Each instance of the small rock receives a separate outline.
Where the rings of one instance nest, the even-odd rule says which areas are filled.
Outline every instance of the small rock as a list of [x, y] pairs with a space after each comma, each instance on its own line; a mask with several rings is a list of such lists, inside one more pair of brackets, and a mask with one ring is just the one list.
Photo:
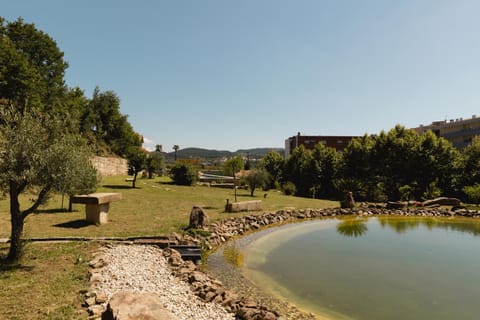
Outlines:
[[105, 308], [100, 305], [93, 305], [89, 307], [88, 307], [87, 311], [90, 316], [97, 317], [101, 316]]
[[92, 306], [96, 304], [96, 300], [95, 297], [91, 297], [85, 300], [85, 304], [87, 307]]
[[101, 304], [107, 302], [107, 298], [108, 299], [105, 293], [100, 293], [98, 294], [97, 294], [95, 298], [96, 304]]

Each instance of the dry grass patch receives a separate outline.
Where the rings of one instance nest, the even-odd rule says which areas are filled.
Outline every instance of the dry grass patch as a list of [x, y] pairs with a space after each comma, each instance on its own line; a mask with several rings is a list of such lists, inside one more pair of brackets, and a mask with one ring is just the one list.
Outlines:
[[[87, 263], [90, 259], [91, 254], [97, 245], [86, 243], [52, 243], [48, 244], [31, 243], [26, 245], [23, 259], [16, 265], [7, 265], [0, 263], [0, 319], [86, 319], [88, 316], [85, 309], [80, 306], [84, 300], [84, 293], [87, 288], [88, 278], [88, 267]], [[6, 254], [7, 245], [0, 245], [0, 255]]]

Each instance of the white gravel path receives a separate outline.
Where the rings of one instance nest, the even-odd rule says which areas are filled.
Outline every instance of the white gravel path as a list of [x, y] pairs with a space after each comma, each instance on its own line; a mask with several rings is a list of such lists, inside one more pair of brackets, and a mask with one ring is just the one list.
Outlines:
[[105, 248], [104, 254], [105, 260], [109, 262], [101, 269], [102, 282], [98, 284], [98, 289], [104, 292], [109, 300], [113, 294], [119, 291], [126, 290], [148, 293], [153, 293], [159, 296], [163, 303], [165, 308], [171, 312], [181, 320], [225, 320], [234, 319], [234, 315], [226, 312], [222, 306], [212, 303], [206, 303], [196, 296], [191, 291], [188, 284], [171, 275], [168, 265], [160, 249], [152, 246], [126, 245], [117, 245], [109, 248]]

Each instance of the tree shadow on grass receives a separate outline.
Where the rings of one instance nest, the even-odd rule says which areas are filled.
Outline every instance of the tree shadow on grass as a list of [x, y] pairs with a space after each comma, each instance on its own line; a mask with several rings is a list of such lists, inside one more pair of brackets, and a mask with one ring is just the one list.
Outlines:
[[[67, 213], [69, 212], [67, 208], [55, 208], [53, 209], [38, 209], [33, 213], [36, 214], [50, 214], [63, 213]], [[72, 212], [76, 211], [77, 210], [73, 210]]]
[[29, 272], [33, 270], [33, 266], [29, 266], [23, 265], [22, 266], [21, 261], [13, 263], [9, 262], [7, 262], [6, 258], [8, 254], [8, 246], [10, 245], [5, 244], [0, 247], [0, 280], [5, 279], [9, 277], [9, 271], [22, 271]]
[[6, 272], [13, 271], [20, 271], [31, 272], [34, 268], [33, 266], [29, 266], [23, 265], [20, 263], [8, 263], [5, 258], [0, 258], [0, 279], [9, 277], [7, 276], [9, 275], [4, 273]]
[[83, 228], [89, 226], [93, 224], [83, 219], [77, 219], [79, 220], [75, 220], [58, 224], [52, 226], [61, 228], [78, 229]]
[[219, 207], [213, 206], [203, 206], [202, 208], [206, 210], [213, 210], [220, 209]]
[[158, 181], [155, 183], [157, 183], [161, 185], [174, 185], [174, 182], [172, 181]]
[[256, 198], [258, 197], [255, 193], [254, 196], [251, 196], [250, 193], [237, 193], [237, 197], [244, 197], [252, 199], [252, 198]]
[[112, 189], [133, 189], [131, 185], [104, 185], [101, 187]]

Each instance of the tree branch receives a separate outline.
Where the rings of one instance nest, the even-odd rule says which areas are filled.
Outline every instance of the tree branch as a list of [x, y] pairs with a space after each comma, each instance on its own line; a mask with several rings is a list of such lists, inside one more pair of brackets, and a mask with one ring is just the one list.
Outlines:
[[17, 189], [18, 194], [22, 193], [25, 188], [27, 187], [28, 183], [27, 181], [23, 181], [21, 184], [20, 183]]
[[30, 214], [37, 210], [40, 205], [45, 201], [46, 197], [50, 191], [51, 190], [51, 186], [45, 186], [40, 192], [37, 199], [33, 205], [28, 209], [27, 209], [24, 211], [22, 213], [23, 218], [25, 218]]

